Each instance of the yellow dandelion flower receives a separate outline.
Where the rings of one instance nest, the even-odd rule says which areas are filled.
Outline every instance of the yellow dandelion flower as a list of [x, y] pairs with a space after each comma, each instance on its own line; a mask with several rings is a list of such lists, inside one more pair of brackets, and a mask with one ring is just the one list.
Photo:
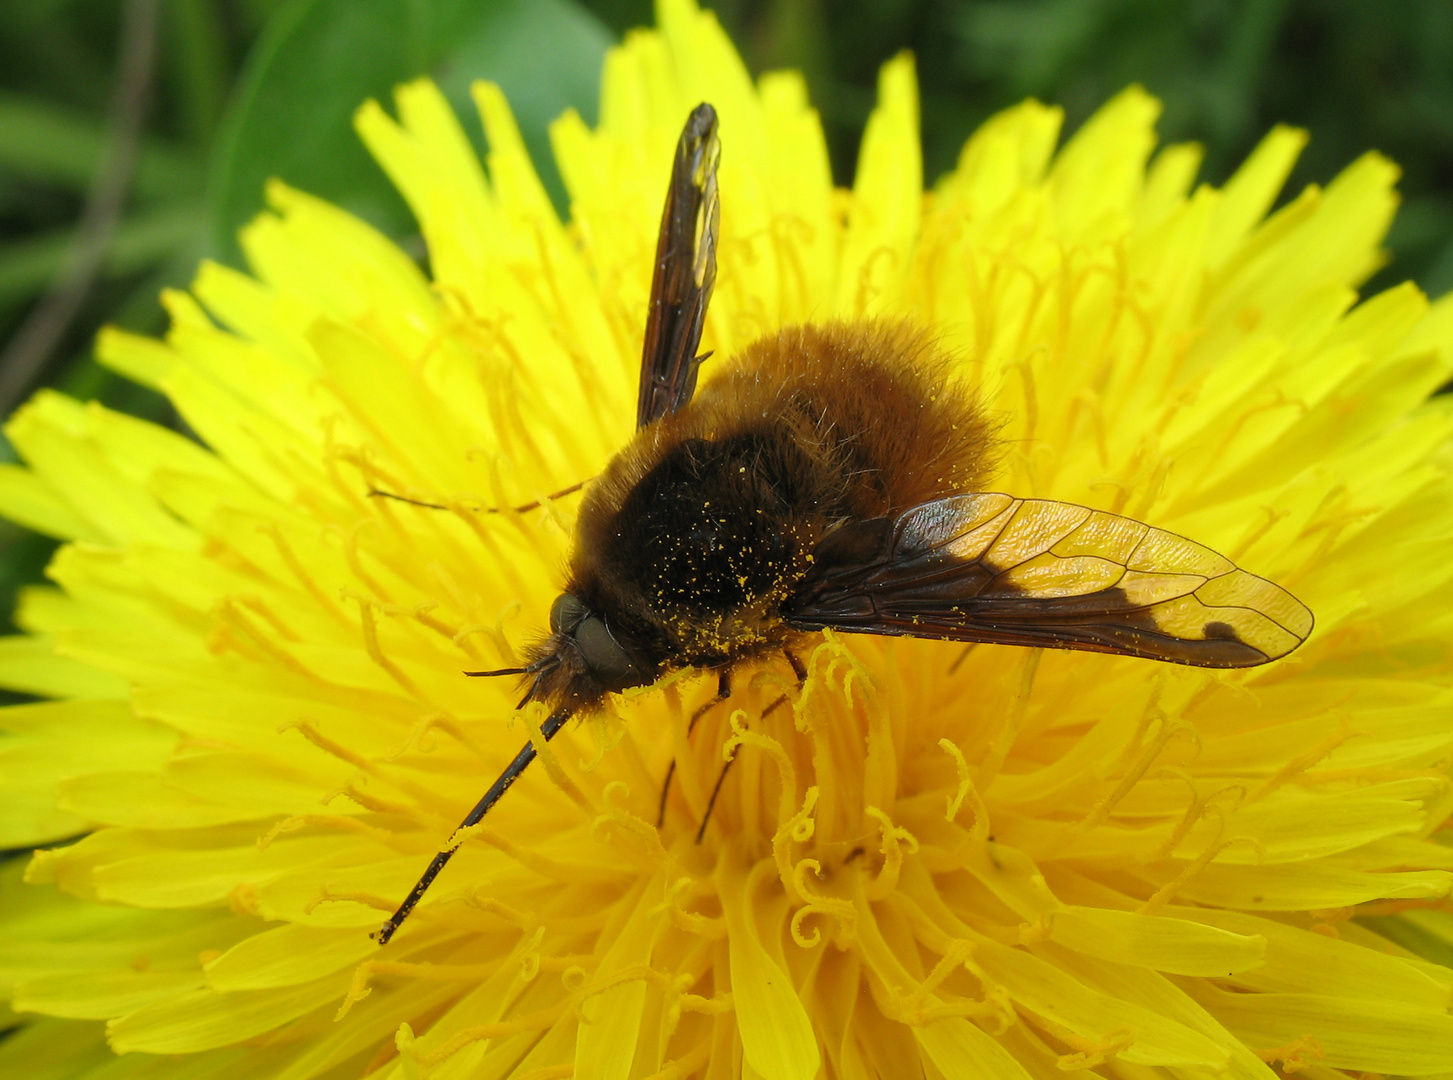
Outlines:
[[[67, 543], [17, 615], [27, 634], [0, 642], [0, 683], [50, 699], [0, 712], [0, 833], [5, 847], [41, 849], [0, 869], [0, 978], [16, 1030], [0, 1044], [0, 1075], [135, 1078], [624, 1078], [1125, 1077], [1429, 1075], [1453, 1072], [1453, 972], [1395, 942], [1453, 943], [1451, 813], [1453, 398], [1429, 396], [1453, 374], [1453, 305], [1404, 286], [1358, 300], [1394, 206], [1395, 166], [1372, 154], [1269, 214], [1304, 137], [1275, 129], [1223, 189], [1195, 185], [1194, 147], [1153, 148], [1157, 104], [1138, 89], [1119, 95], [1056, 153], [1060, 113], [1031, 101], [991, 119], [968, 143], [955, 171], [924, 196], [911, 61], [886, 66], [851, 193], [833, 189], [821, 129], [795, 74], [751, 80], [717, 23], [686, 0], [662, 0], [660, 30], [633, 35], [608, 57], [598, 129], [567, 113], [551, 131], [573, 208], [567, 225], [551, 209], [497, 88], [475, 88], [491, 151], [482, 167], [441, 95], [426, 82], [399, 89], [396, 119], [368, 104], [357, 129], [412, 206], [429, 246], [429, 274], [357, 219], [279, 183], [242, 239], [253, 275], [204, 265], [189, 293], [171, 293], [165, 342], [107, 331], [99, 351], [109, 365], [166, 393], [203, 443], [46, 391], [8, 427], [25, 467], [0, 467], [0, 510]], [[508, 665], [541, 629], [569, 550], [575, 500], [548, 495], [597, 473], [628, 438], [661, 196], [682, 118], [703, 99], [721, 114], [719, 275], [703, 344], [723, 357], [788, 323], [893, 315], [931, 328], [1003, 425], [996, 489], [1123, 513], [1197, 540], [1292, 590], [1317, 613], [1317, 633], [1288, 660], [1245, 671], [1211, 671], [1120, 657], [824, 634], [799, 685], [784, 663], [762, 663], [687, 737], [687, 720], [717, 689], [699, 672], [620, 696], [544, 745], [538, 711], [460, 670]], [[408, 923], [384, 950], [369, 938], [526, 737], [542, 760], [460, 847]], [[701, 844], [694, 839], [726, 748], [736, 758]], [[367, 497], [374, 488], [446, 505], [444, 512]], [[671, 760], [676, 781], [659, 829], [656, 805]]]

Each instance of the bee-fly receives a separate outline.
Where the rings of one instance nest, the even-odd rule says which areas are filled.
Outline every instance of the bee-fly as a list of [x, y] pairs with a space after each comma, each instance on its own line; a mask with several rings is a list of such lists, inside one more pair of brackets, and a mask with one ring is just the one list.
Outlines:
[[[719, 217], [717, 114], [704, 103], [690, 115], [678, 145], [659, 235], [640, 375], [636, 434], [591, 484], [581, 505], [566, 588], [551, 606], [549, 636], [532, 649], [523, 668], [472, 674], [523, 674], [530, 680], [522, 703], [544, 701], [552, 710], [541, 731], [549, 740], [571, 716], [594, 709], [608, 693], [651, 683], [673, 668], [693, 667], [724, 672], [822, 630], [1097, 651], [1207, 667], [1245, 667], [1279, 658], [1298, 646], [1312, 630], [1312, 615], [1296, 598], [1199, 544], [1130, 519], [1076, 505], [983, 491], [991, 471], [992, 430], [970, 390], [954, 381], [951, 363], [922, 330], [895, 321], [792, 326], [766, 336], [729, 361], [695, 394], [702, 325], [713, 286]], [[460, 826], [479, 821], [536, 756], [528, 743]], [[451, 856], [442, 850], [376, 938], [386, 943]]]

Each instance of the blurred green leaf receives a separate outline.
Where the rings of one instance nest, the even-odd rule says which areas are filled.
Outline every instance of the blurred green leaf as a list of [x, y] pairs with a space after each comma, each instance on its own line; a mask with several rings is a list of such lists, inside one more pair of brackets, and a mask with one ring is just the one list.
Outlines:
[[1453, 940], [1449, 939], [1447, 930], [1441, 926], [1434, 928], [1423, 924], [1426, 915], [1417, 911], [1401, 915], [1362, 918], [1357, 921], [1406, 949], [1420, 958], [1453, 967]]
[[44, 581], [43, 571], [58, 546], [57, 541], [26, 529], [7, 520], [0, 520], [0, 551], [4, 551], [5, 557], [0, 560], [0, 633], [13, 633], [16, 629], [13, 622], [16, 595], [21, 588]]
[[[90, 185], [106, 147], [107, 135], [103, 122], [48, 103], [16, 95], [0, 94], [0, 169], [83, 191]], [[180, 194], [190, 199], [199, 191], [202, 175], [199, 164], [182, 150], [166, 147], [153, 138], [142, 146], [134, 180], [136, 194], [146, 199]]]
[[[122, 221], [112, 236], [103, 265], [104, 276], [117, 276], [144, 270], [197, 242], [205, 228], [205, 218], [200, 209], [193, 206], [136, 214]], [[41, 291], [50, 283], [68, 256], [74, 230], [67, 229], [0, 246], [0, 304], [12, 303]]]
[[210, 142], [221, 115], [231, 76], [225, 59], [226, 49], [220, 6], [212, 0], [168, 0], [165, 10], [166, 37], [162, 55], [175, 90], [173, 94], [190, 135], [204, 144]]
[[[612, 37], [597, 20], [571, 0], [297, 0], [275, 13], [253, 51], [223, 130], [211, 178], [211, 203], [218, 247], [226, 258], [236, 258], [235, 232], [262, 207], [263, 184], [272, 176], [331, 200], [398, 237], [416, 231], [405, 206], [361, 146], [350, 121], [355, 110], [368, 97], [389, 103], [395, 85], [425, 73], [435, 77], [463, 117], [473, 117], [467, 86], [475, 79], [491, 79], [504, 87], [546, 184], [558, 200], [562, 190], [547, 151], [546, 125], [569, 105], [594, 115], [601, 62]], [[466, 129], [477, 142], [478, 123], [466, 121]]]
[[964, 66], [970, 70], [993, 72], [1005, 78], [1012, 95], [1041, 94], [1059, 78], [1063, 69], [1095, 38], [1111, 13], [1106, 0], [1039, 0], [1027, 3], [1004, 0], [987, 0], [959, 8], [959, 31], [964, 43]]

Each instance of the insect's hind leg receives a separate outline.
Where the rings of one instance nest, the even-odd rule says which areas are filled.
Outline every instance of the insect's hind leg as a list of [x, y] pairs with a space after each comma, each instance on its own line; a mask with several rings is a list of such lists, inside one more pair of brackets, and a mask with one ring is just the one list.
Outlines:
[[[688, 721], [687, 734], [688, 740], [701, 718], [712, 709], [728, 699], [731, 693], [730, 669], [723, 668], [718, 674], [718, 690], [714, 697], [695, 710]], [[663, 783], [656, 826], [659, 830], [663, 826], [670, 787], [676, 768], [676, 761], [673, 757]]]

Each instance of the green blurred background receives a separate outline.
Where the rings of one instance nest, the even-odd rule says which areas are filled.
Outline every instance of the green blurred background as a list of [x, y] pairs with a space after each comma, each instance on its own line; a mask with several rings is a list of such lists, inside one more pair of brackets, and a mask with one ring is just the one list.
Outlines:
[[[157, 291], [186, 282], [202, 256], [236, 261], [235, 229], [260, 207], [262, 181], [271, 174], [339, 202], [423, 254], [408, 214], [354, 138], [349, 119], [357, 103], [419, 73], [432, 73], [464, 113], [468, 82], [482, 76], [503, 84], [557, 202], [561, 192], [546, 150], [545, 125], [569, 104], [594, 120], [600, 58], [625, 31], [652, 21], [651, 0], [3, 0], [0, 36], [0, 408], [6, 412], [42, 384], [175, 425], [166, 402], [99, 369], [89, 354], [95, 331], [108, 322], [151, 333], [164, 329]], [[1117, 89], [1137, 80], [1163, 99], [1162, 137], [1205, 145], [1204, 179], [1220, 183], [1273, 122], [1309, 128], [1312, 139], [1290, 187], [1325, 181], [1367, 148], [1382, 150], [1404, 167], [1402, 210], [1388, 243], [1394, 258], [1371, 287], [1410, 277], [1435, 296], [1453, 287], [1453, 1], [1433, 0], [723, 0], [713, 6], [755, 72], [789, 66], [804, 70], [827, 128], [837, 180], [850, 183], [860, 130], [872, 104], [877, 66], [906, 46], [918, 55], [927, 176], [949, 169], [963, 140], [986, 115], [1030, 95], [1065, 106], [1071, 130]], [[38, 579], [52, 544], [0, 523], [0, 611], [8, 615], [17, 584]]]

